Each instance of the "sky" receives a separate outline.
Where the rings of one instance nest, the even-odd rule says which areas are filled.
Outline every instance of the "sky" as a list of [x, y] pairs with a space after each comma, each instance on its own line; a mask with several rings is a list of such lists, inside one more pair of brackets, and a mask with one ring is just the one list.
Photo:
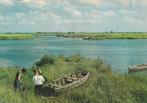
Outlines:
[[118, 32], [146, 32], [147, 30], [147, 0], [0, 0], [0, 31], [1, 33], [8, 32], [107, 32], [111, 31]]

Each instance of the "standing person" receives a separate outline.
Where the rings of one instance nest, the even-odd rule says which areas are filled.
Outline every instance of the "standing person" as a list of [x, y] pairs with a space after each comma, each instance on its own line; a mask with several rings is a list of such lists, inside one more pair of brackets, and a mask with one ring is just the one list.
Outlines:
[[24, 68], [21, 69], [21, 70], [16, 73], [13, 86], [14, 86], [14, 90], [16, 91], [20, 90], [18, 91], [21, 91], [22, 84], [22, 80], [21, 79], [22, 75], [26, 73], [26, 69]]
[[42, 93], [42, 89], [43, 83], [45, 80], [43, 76], [42, 77], [42, 73], [40, 69], [38, 69], [34, 71], [34, 75], [35, 74], [33, 78], [34, 83], [35, 85], [34, 89], [35, 91], [35, 95], [38, 96], [42, 94], [41, 91]]

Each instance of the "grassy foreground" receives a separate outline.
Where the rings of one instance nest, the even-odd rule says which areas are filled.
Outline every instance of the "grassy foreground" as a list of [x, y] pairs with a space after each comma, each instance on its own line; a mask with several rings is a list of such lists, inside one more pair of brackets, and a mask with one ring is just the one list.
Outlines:
[[33, 37], [33, 35], [31, 34], [0, 34], [0, 40], [13, 40], [14, 38], [14, 40], [27, 39], [32, 39]]
[[111, 39], [147, 39], [147, 33], [145, 32], [115, 32], [117, 33], [111, 32], [113, 33], [109, 32], [111, 33], [107, 32], [103, 32], [105, 33], [58, 33], [57, 36], [60, 37], [70, 37], [77, 38], [81, 38], [89, 40], [96, 40]]
[[147, 78], [145, 77], [140, 77], [135, 75], [131, 75], [125, 74], [127, 75], [113, 74], [110, 67], [110, 66], [107, 65], [102, 61], [98, 59], [94, 60], [84, 58], [79, 55], [74, 55], [69, 57], [59, 56], [46, 55], [39, 61], [35, 64], [41, 68], [44, 75], [48, 82], [53, 80], [64, 75], [64, 74], [71, 73], [79, 71], [89, 71], [90, 73], [90, 77], [86, 83], [79, 87], [67, 90], [67, 91], [60, 93], [58, 97], [47, 98], [35, 97], [33, 93], [33, 87], [32, 78], [33, 74], [31, 68], [27, 70], [29, 71], [27, 73], [23, 78], [24, 84], [27, 89], [28, 87], [28, 91], [26, 91], [25, 95], [23, 95], [19, 93], [15, 93], [13, 90], [13, 79], [14, 79], [17, 68], [11, 68], [13, 67], [5, 68], [0, 68], [0, 103], [147, 103]]

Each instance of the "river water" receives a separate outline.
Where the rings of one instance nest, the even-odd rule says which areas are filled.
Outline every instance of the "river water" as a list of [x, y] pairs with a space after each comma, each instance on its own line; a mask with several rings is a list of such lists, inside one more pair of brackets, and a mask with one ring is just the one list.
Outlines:
[[120, 72], [127, 72], [128, 68], [128, 66], [143, 63], [147, 63], [147, 39], [127, 40], [85, 40], [70, 38], [65, 38], [53, 36], [42, 36], [40, 37], [28, 40], [0, 40], [0, 66], [18, 66], [27, 67], [32, 66], [33, 63], [37, 61], [45, 54], [65, 55], [69, 55], [79, 53], [84, 56], [90, 58], [101, 58], [113, 68], [113, 71]]

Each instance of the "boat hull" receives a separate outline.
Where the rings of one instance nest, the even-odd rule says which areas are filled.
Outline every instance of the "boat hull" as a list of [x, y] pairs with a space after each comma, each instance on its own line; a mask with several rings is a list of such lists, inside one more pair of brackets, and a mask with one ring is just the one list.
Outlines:
[[79, 86], [85, 83], [89, 77], [90, 73], [89, 75], [89, 72], [78, 72], [76, 73], [65, 75], [64, 76], [53, 81], [45, 85], [43, 91], [45, 95], [43, 96], [50, 96], [55, 95], [62, 91], [66, 91], [65, 90]]
[[129, 67], [128, 68], [129, 71], [127, 72], [131, 73], [134, 72], [138, 72], [147, 70], [147, 64], [140, 64], [135, 66]]

